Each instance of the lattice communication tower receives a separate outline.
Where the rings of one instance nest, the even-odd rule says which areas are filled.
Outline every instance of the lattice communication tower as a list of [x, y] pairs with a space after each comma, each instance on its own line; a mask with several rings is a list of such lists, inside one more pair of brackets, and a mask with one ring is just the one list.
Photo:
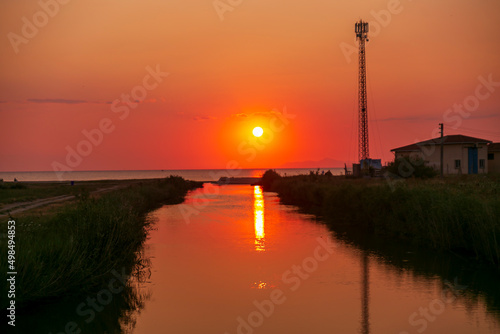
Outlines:
[[369, 159], [369, 145], [368, 130], [367, 107], [366, 73], [366, 61], [365, 44], [368, 40], [368, 35], [369, 27], [367, 22], [360, 21], [355, 24], [356, 41], [359, 41], [359, 66], [358, 89], [358, 102], [359, 124], [359, 135], [358, 140], [359, 144], [358, 153], [359, 161]]

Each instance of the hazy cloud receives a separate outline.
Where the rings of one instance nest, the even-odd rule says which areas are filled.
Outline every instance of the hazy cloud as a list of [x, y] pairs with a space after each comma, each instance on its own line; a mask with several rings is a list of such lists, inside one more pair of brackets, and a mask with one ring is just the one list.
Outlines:
[[[428, 115], [412, 115], [404, 117], [391, 117], [387, 118], [375, 119], [373, 121], [385, 122], [390, 121], [442, 121], [443, 119], [443, 115], [441, 114], [439, 115], [434, 116]], [[472, 112], [470, 116], [465, 118], [466, 119], [479, 119], [492, 118], [499, 117], [500, 115], [500, 114], [496, 113], [488, 114], [480, 115], [482, 114], [472, 114]]]
[[469, 117], [467, 118], [473, 119], [477, 119], [494, 118], [499, 117], [500, 115], [499, 113], [491, 113], [493, 114], [477, 115], [472, 115]]
[[29, 99], [26, 101], [33, 103], [50, 103], [69, 104], [75, 104], [88, 103], [88, 101], [83, 100], [79, 100], [61, 99]]
[[195, 121], [204, 121], [213, 120], [217, 119], [217, 117], [206, 115], [194, 115], [191, 113], [186, 113], [183, 111], [178, 111], [174, 114], [176, 114], [178, 118]]
[[42, 103], [40, 104], [46, 103], [67, 104], [111, 104], [111, 102], [109, 101], [90, 101], [84, 100], [64, 99], [27, 99], [28, 102], [33, 103]]
[[373, 121], [385, 122], [390, 121], [434, 121], [439, 120], [439, 117], [435, 116], [421, 115], [423, 116], [417, 116], [397, 117], [393, 117], [378, 119], [374, 119]]
[[240, 113], [232, 114], [231, 117], [241, 118], [245, 118], [257, 116], [270, 117], [283, 114], [281, 112], [275, 109], [268, 111], [259, 111], [251, 113]]
[[214, 120], [218, 118], [211, 116], [194, 116], [192, 119], [196, 121], [199, 121]]

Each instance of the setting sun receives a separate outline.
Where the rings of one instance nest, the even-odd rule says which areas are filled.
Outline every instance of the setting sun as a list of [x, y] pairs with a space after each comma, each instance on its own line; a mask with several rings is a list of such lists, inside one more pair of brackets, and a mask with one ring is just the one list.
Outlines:
[[256, 137], [260, 137], [262, 136], [264, 131], [263, 130], [261, 127], [255, 127], [253, 130], [253, 135]]

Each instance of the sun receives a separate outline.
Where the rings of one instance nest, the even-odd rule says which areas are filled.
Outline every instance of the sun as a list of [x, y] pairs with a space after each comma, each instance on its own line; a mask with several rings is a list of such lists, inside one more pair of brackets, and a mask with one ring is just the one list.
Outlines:
[[262, 136], [264, 131], [263, 130], [261, 127], [255, 127], [253, 130], [253, 135], [256, 137], [260, 137]]

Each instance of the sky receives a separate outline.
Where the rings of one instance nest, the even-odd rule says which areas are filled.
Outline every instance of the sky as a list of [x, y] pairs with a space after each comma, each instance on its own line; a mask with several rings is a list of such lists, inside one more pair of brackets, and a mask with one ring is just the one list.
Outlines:
[[[445, 134], [462, 134], [500, 142], [500, 25], [498, 0], [467, 1], [463, 0], [310, 0], [140, 0], [20, 0], [0, 2], [0, 171], [119, 170], [240, 168], [276, 168], [293, 161], [332, 159], [348, 162], [357, 160], [357, 85], [358, 67], [354, 23], [362, 18], [370, 24], [369, 41], [366, 46], [370, 157], [389, 161], [394, 159], [390, 149], [438, 136], [438, 123], [444, 123]], [[254, 126], [265, 128], [262, 138], [252, 137]]]

